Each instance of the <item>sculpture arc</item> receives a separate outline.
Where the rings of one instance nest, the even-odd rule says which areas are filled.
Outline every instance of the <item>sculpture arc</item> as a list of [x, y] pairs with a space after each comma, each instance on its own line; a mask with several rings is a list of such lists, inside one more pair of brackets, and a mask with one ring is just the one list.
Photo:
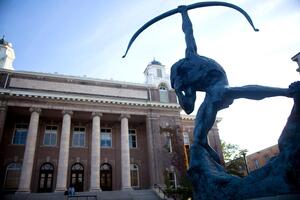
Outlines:
[[[245, 11], [241, 8], [233, 4], [228, 3], [224, 2], [213, 1], [210, 1], [206, 2], [200, 2], [186, 6], [187, 8], [187, 10], [189, 10], [197, 8], [215, 6], [222, 6], [231, 8], [236, 10], [243, 14], [254, 30], [255, 31], [259, 31], [254, 25], [252, 21], [250, 16], [248, 15], [246, 11]], [[156, 22], [164, 18], [168, 17], [177, 13], [179, 13], [179, 12], [178, 8], [171, 10], [164, 13], [156, 17], [149, 21], [145, 24], [132, 36], [131, 40], [130, 40], [125, 53], [122, 57], [123, 58], [125, 58], [132, 44], [139, 35], [141, 33], [147, 28]]]

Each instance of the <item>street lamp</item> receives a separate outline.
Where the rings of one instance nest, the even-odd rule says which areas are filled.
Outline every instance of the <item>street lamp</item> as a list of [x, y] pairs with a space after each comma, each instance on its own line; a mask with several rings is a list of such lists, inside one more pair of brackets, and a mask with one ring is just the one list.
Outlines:
[[244, 161], [244, 165], [246, 169], [247, 175], [249, 175], [249, 172], [246, 160], [246, 151], [242, 151], [241, 154], [243, 155]]

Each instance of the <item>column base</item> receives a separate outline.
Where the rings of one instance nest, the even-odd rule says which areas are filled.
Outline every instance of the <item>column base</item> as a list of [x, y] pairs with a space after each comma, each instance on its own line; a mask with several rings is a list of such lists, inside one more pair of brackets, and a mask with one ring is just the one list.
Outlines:
[[62, 193], [68, 190], [65, 188], [57, 188], [57, 190], [56, 188], [54, 192], [57, 193]]
[[101, 192], [102, 191], [101, 188], [90, 188], [90, 190], [88, 191], [93, 192]]
[[129, 191], [133, 190], [132, 187], [122, 187], [122, 190], [125, 191]]
[[20, 189], [16, 191], [15, 194], [28, 194], [32, 192], [28, 189]]

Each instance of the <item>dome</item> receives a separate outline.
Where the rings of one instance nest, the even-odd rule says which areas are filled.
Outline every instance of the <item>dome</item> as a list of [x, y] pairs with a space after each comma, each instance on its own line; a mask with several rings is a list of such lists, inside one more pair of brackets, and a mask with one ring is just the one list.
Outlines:
[[153, 61], [150, 62], [149, 65], [162, 65], [158, 60], [157, 62], [154, 58]]

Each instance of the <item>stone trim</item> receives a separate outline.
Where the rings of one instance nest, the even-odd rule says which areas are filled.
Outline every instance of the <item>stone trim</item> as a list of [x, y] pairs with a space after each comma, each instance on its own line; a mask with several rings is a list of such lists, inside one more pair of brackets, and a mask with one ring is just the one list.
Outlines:
[[92, 112], [92, 117], [99, 116], [97, 117], [102, 117], [104, 115], [100, 112]]
[[30, 113], [35, 112], [37, 112], [39, 115], [41, 113], [41, 109], [36, 107], [32, 107], [30, 108], [29, 109]]
[[179, 109], [181, 108], [179, 104], [173, 103], [167, 103], [151, 102], [147, 101], [141, 102], [136, 101], [111, 99], [97, 98], [80, 96], [61, 94], [53, 94], [38, 92], [33, 92], [14, 90], [4, 89], [0, 89], [0, 94], [2, 95], [6, 95], [14, 97], [25, 97], [39, 99], [45, 99], [62, 100], [67, 101], [88, 102], [94, 103], [115, 104], [120, 105], [139, 106], [143, 107], [162, 108], [175, 109]]
[[124, 113], [120, 115], [120, 120], [124, 118], [130, 119], [130, 115], [125, 113]]
[[64, 115], [68, 114], [68, 115], [72, 116], [73, 115], [73, 111], [69, 110], [63, 110], [62, 113]]

